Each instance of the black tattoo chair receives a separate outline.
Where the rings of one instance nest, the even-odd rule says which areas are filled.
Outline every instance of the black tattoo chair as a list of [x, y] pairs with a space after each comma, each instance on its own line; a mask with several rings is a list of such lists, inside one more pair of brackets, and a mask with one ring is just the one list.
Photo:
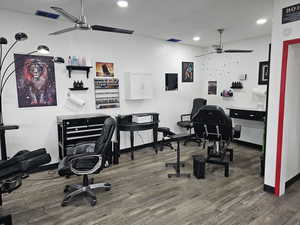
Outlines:
[[[50, 155], [47, 153], [45, 149], [40, 149], [33, 151], [23, 150], [18, 153], [8, 160], [1, 160], [0, 163], [0, 205], [2, 205], [2, 194], [6, 193], [10, 193], [19, 188], [22, 184], [22, 180], [28, 177], [31, 172], [36, 169], [42, 165], [49, 163], [51, 159]], [[4, 224], [11, 225], [12, 221], [11, 215], [2, 216], [0, 218], [0, 224]]]
[[109, 166], [108, 161], [108, 156], [110, 152], [109, 146], [116, 126], [115, 120], [110, 117], [105, 120], [104, 125], [101, 132], [101, 136], [97, 139], [96, 143], [82, 143], [77, 145], [72, 149], [73, 155], [66, 156], [59, 164], [58, 172], [60, 176], [69, 176], [73, 174], [78, 175], [83, 175], [83, 181], [82, 185], [75, 184], [71, 185], [67, 185], [64, 190], [66, 194], [63, 200], [61, 205], [65, 206], [68, 204], [81, 194], [87, 197], [92, 207], [96, 204], [97, 200], [96, 196], [93, 191], [94, 189], [103, 188], [108, 191], [112, 186], [108, 183], [100, 183], [94, 184], [94, 180], [88, 178], [88, 175], [98, 173], [105, 168]]
[[228, 148], [233, 138], [240, 138], [241, 126], [232, 127], [232, 119], [226, 115], [224, 111], [221, 107], [212, 105], [203, 106], [199, 111], [192, 119], [194, 126], [195, 133], [200, 136], [204, 137], [205, 142], [204, 147], [207, 141], [209, 144], [207, 147], [207, 157], [206, 162], [216, 164], [223, 165], [225, 168], [225, 176], [228, 177], [229, 175], [229, 162], [226, 158], [226, 154], [229, 153], [229, 158], [231, 162], [233, 159], [233, 149]]
[[196, 133], [192, 135], [193, 124], [192, 119], [195, 115], [203, 106], [207, 104], [207, 99], [197, 98], [193, 100], [193, 106], [192, 110], [190, 114], [182, 114], [181, 117], [181, 121], [177, 122], [177, 125], [188, 130], [189, 130], [190, 134], [190, 138], [189, 138], [184, 141], [184, 144], [185, 146], [187, 142], [195, 142], [199, 144], [200, 147], [201, 141], [201, 136], [197, 136], [197, 134]]

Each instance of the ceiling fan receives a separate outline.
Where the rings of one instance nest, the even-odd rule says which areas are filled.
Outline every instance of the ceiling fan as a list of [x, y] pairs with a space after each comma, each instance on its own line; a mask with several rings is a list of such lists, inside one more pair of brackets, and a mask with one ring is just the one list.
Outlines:
[[104, 26], [100, 25], [89, 25], [87, 22], [85, 14], [84, 16], [84, 11], [83, 0], [81, 0], [81, 15], [79, 18], [70, 14], [63, 9], [58, 7], [51, 7], [51, 8], [70, 21], [74, 23], [75, 24], [71, 27], [54, 32], [49, 34], [50, 35], [57, 35], [68, 32], [76, 30], [87, 30], [111, 32], [127, 34], [133, 34], [134, 30], [129, 30], [111, 27]]
[[218, 45], [213, 45], [214, 50], [213, 52], [209, 52], [205, 54], [197, 56], [195, 57], [200, 57], [205, 56], [211, 54], [218, 53], [216, 54], [229, 53], [250, 53], [254, 51], [252, 50], [248, 50], [232, 49], [224, 50], [223, 47], [222, 35], [224, 31], [224, 29], [220, 29], [216, 30], [219, 32], [220, 37], [220, 41]]

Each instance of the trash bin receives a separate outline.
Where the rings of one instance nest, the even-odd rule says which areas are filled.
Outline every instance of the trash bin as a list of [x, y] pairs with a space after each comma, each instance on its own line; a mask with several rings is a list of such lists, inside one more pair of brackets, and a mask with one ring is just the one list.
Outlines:
[[199, 155], [194, 155], [193, 158], [193, 172], [194, 176], [198, 179], [205, 179], [205, 166], [206, 160], [203, 156]]

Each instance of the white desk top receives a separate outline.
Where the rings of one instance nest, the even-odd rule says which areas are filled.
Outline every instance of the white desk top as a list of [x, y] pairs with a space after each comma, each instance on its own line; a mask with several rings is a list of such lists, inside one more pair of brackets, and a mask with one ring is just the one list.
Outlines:
[[254, 111], [265, 112], [266, 110], [261, 108], [251, 107], [242, 107], [236, 106], [232, 106], [230, 107], [225, 108], [228, 109], [232, 109], [241, 110], [250, 111]]

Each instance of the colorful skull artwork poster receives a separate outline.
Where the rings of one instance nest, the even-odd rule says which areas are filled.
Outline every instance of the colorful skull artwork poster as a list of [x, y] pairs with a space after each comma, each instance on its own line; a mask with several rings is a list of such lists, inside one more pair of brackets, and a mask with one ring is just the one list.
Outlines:
[[29, 107], [52, 106], [57, 106], [56, 88], [54, 66], [53, 57], [43, 56], [26, 55], [20, 54], [16, 54], [14, 55], [16, 74], [16, 78], [18, 98], [18, 103], [20, 108]]

